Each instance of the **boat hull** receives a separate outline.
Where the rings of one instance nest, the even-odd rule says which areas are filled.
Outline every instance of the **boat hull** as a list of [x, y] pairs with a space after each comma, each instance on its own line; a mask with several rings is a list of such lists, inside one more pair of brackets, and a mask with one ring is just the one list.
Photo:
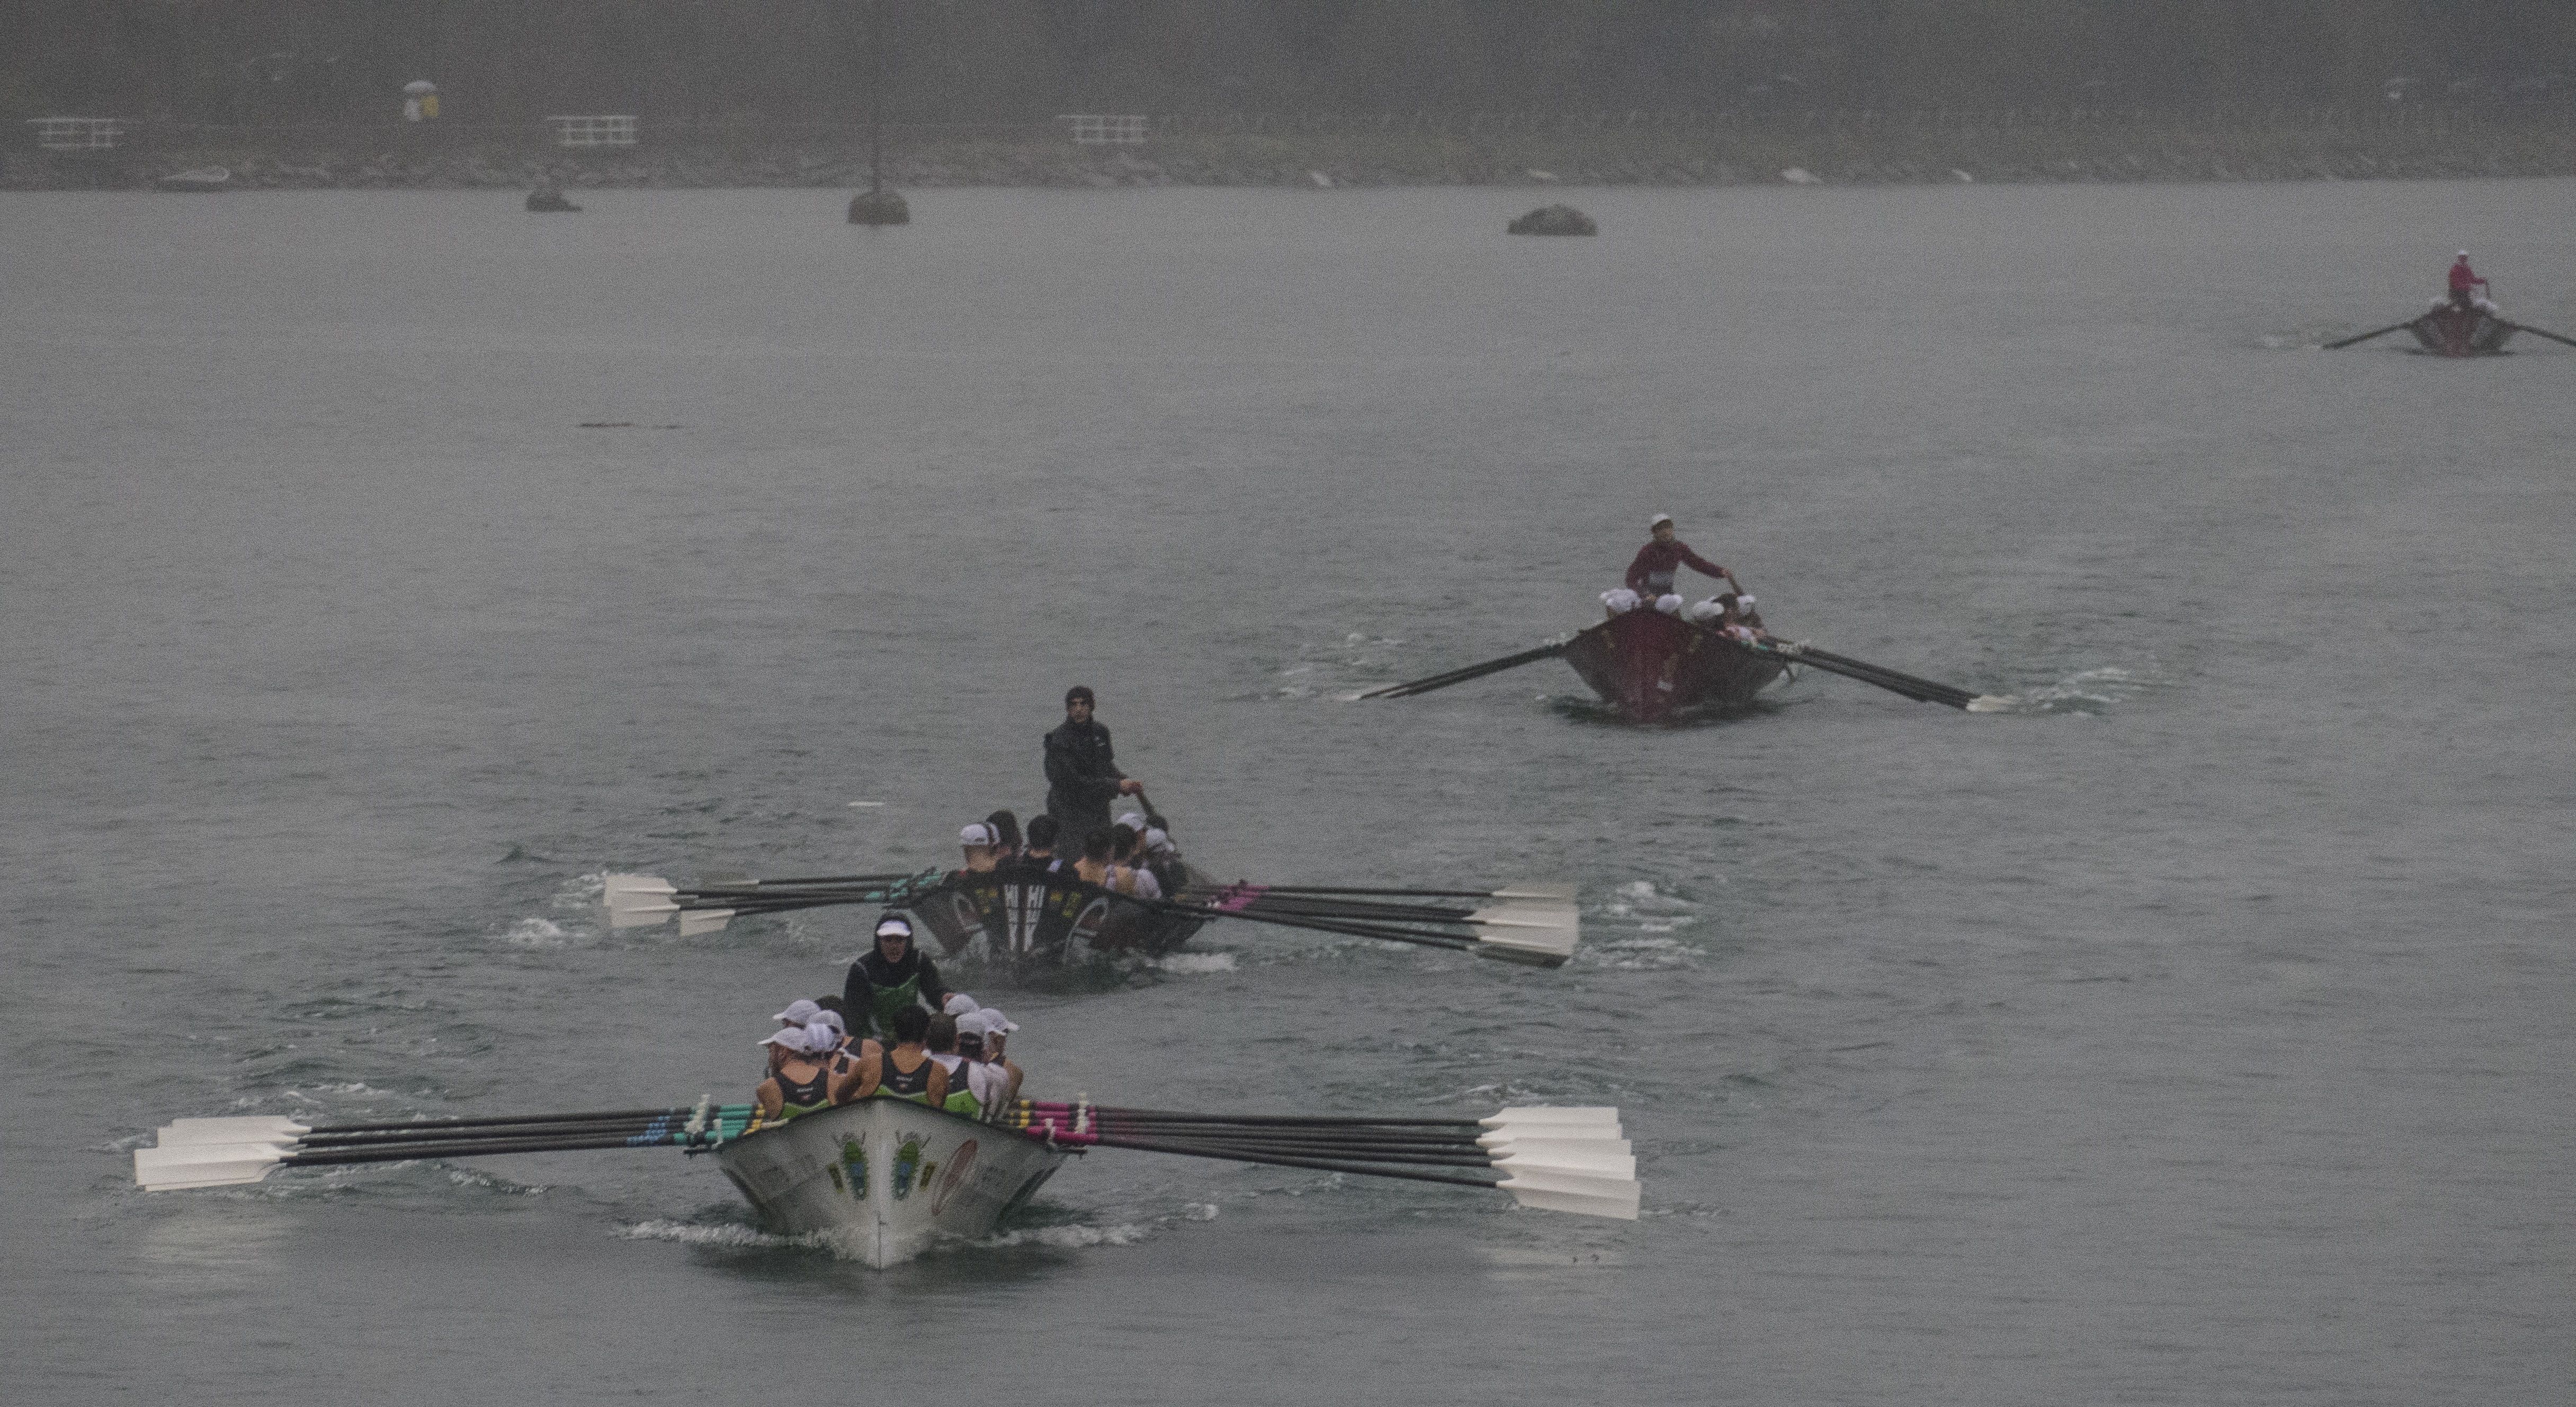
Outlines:
[[1682, 713], [1731, 711], [1748, 707], [1756, 693], [1783, 674], [1783, 662], [1711, 630], [1648, 608], [1625, 612], [1576, 634], [1563, 651], [1565, 660], [1602, 699], [1632, 721], [1654, 722]]
[[891, 1097], [878, 1097], [800, 1117], [737, 1139], [714, 1154], [725, 1172], [768, 1228], [787, 1235], [823, 1234], [867, 1264], [881, 1269], [911, 1260], [944, 1237], [976, 1239], [991, 1234], [1002, 1218], [1033, 1195], [1070, 1156], [1011, 1130]]
[[2501, 354], [2516, 329], [2512, 323], [2478, 308], [2464, 309], [2447, 305], [2432, 310], [2407, 325], [2424, 352], [2451, 358]]
[[[1115, 897], [1094, 896], [1079, 902], [1069, 929], [1059, 935], [1032, 917], [1053, 903], [1051, 893], [1033, 885], [1014, 885], [998, 881], [965, 883], [936, 893], [914, 906], [915, 916], [931, 931], [948, 957], [964, 953], [980, 936], [994, 959], [1018, 962], [1059, 963], [1074, 960], [1084, 952], [1166, 954], [1185, 944], [1207, 922], [1203, 917], [1154, 911]], [[1182, 887], [1198, 883], [1201, 878], [1185, 865], [1181, 866]]]

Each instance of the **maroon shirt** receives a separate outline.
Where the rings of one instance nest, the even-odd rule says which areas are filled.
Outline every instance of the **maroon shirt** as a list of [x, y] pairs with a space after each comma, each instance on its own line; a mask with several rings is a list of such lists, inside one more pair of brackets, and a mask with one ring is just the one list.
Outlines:
[[1642, 547], [1627, 570], [1625, 583], [1628, 588], [1649, 596], [1671, 593], [1675, 587], [1678, 568], [1684, 564], [1710, 577], [1724, 577], [1724, 569], [1700, 557], [1686, 545], [1677, 540], [1668, 544], [1651, 540]]

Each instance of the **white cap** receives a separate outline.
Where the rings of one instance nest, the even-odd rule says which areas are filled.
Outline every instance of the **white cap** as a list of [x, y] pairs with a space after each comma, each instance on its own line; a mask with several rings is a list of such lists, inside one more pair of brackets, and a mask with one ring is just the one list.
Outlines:
[[1019, 1029], [1018, 1024], [1009, 1020], [1000, 1010], [988, 1006], [980, 1009], [978, 1014], [982, 1018], [986, 1034], [1005, 1033]]
[[1149, 828], [1144, 833], [1143, 839], [1149, 851], [1158, 854], [1173, 853], [1176, 848], [1165, 831], [1159, 828]]
[[829, 1009], [819, 1009], [815, 1021], [807, 1023], [809, 1028], [818, 1026], [826, 1028], [833, 1032], [835, 1045], [848, 1035], [846, 1022], [840, 1013]]
[[952, 992], [947, 998], [943, 1007], [943, 1012], [953, 1017], [962, 1017], [979, 1010], [979, 1005], [975, 999], [963, 993]]
[[1739, 612], [1751, 608], [1755, 602], [1755, 598], [1749, 594], [1739, 594], [1736, 598], [1736, 604]]
[[834, 1023], [825, 1021], [816, 1021], [803, 1027], [808, 1044], [807, 1048], [810, 1053], [820, 1054], [829, 1052], [838, 1048], [847, 1034]]
[[1654, 606], [1657, 611], [1670, 615], [1678, 615], [1684, 603], [1682, 597], [1677, 594], [1667, 593], [1655, 599]]
[[963, 827], [960, 833], [960, 844], [966, 846], [989, 847], [999, 843], [999, 839], [992, 827], [986, 823], [978, 822]]
[[876, 926], [874, 936], [881, 937], [892, 935], [912, 936], [913, 930], [909, 921], [900, 915], [891, 914], [882, 918]]
[[1674, 523], [1674, 518], [1668, 513], [1657, 513], [1649, 521], [1649, 531], [1658, 526]]
[[810, 1033], [811, 1027], [797, 1025], [782, 1027], [757, 1044], [774, 1045], [794, 1053], [811, 1053], [813, 1049]]
[[2458, 253], [2457, 257], [2461, 259], [2467, 259], [2470, 253], [2465, 249], [2460, 249]]
[[801, 1026], [820, 1018], [824, 1010], [816, 1003], [807, 999], [797, 999], [782, 1012], [775, 1014], [773, 1019], [783, 1024]]
[[1710, 598], [1692, 604], [1686, 611], [1687, 618], [1697, 623], [1705, 623], [1719, 618], [1724, 610], [1716, 599]]
[[989, 1024], [985, 1013], [980, 1010], [972, 1010], [956, 1015], [956, 1027], [960, 1037], [974, 1035], [980, 1039], [989, 1033]]
[[1636, 608], [1640, 601], [1638, 594], [1632, 590], [1622, 587], [1603, 592], [1600, 598], [1606, 607], [1614, 614], [1623, 614]]
[[1149, 823], [1141, 812], [1129, 812], [1120, 815], [1113, 820], [1112, 827], [1124, 827], [1141, 835], [1150, 829]]

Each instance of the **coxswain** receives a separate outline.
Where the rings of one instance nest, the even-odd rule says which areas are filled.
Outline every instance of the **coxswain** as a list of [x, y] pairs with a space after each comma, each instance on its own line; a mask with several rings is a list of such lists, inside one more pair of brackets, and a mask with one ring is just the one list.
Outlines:
[[916, 948], [911, 922], [900, 913], [887, 911], [876, 924], [874, 948], [849, 965], [843, 995], [844, 1012], [860, 1034], [884, 1037], [893, 1031], [895, 1018], [903, 1011], [944, 1004], [948, 993], [932, 960]]
[[935, 1108], [943, 1105], [947, 1091], [946, 1071], [932, 1058], [924, 1042], [935, 1020], [929, 1012], [917, 1005], [898, 1011], [893, 1020], [894, 1045], [883, 1054], [873, 1092], [913, 1100]]
[[2492, 311], [2495, 306], [2481, 290], [2488, 288], [2488, 280], [2476, 274], [2471, 266], [2468, 250], [2459, 251], [2454, 263], [2448, 270], [2448, 294], [2453, 305], [2463, 311], [2474, 309]]
[[1143, 784], [1127, 777], [1116, 767], [1110, 732], [1093, 718], [1096, 700], [1090, 688], [1077, 685], [1065, 694], [1065, 722], [1045, 736], [1043, 746], [1044, 772], [1048, 782], [1047, 813], [1056, 819], [1061, 843], [1074, 846], [1109, 824], [1109, 804], [1116, 796], [1140, 794]]
[[1701, 558], [1685, 544], [1677, 540], [1673, 516], [1659, 513], [1650, 520], [1651, 541], [1641, 548], [1626, 571], [1625, 588], [1655, 602], [1675, 594], [1678, 570], [1685, 565], [1708, 576], [1721, 578], [1741, 590], [1730, 570]]
[[770, 1072], [755, 1089], [755, 1101], [764, 1120], [780, 1120], [830, 1107], [831, 1052], [838, 1042], [830, 1027], [818, 1024], [807, 1026], [783, 1026], [760, 1043], [770, 1049]]

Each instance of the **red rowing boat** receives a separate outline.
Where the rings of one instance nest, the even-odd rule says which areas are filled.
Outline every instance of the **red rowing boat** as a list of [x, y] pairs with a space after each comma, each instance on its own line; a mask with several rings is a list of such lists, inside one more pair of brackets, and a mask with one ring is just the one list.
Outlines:
[[2406, 325], [2424, 352], [2445, 357], [2465, 357], [2503, 354], [2505, 344], [2519, 329], [2517, 325], [2486, 310], [2477, 307], [2463, 308], [2447, 303], [2431, 310]]
[[1625, 612], [1579, 632], [1562, 647], [1565, 660], [1603, 699], [1631, 721], [1654, 722], [1682, 713], [1737, 711], [1750, 705], [1755, 694], [1783, 674], [1784, 660], [1679, 617], [1646, 608]]

